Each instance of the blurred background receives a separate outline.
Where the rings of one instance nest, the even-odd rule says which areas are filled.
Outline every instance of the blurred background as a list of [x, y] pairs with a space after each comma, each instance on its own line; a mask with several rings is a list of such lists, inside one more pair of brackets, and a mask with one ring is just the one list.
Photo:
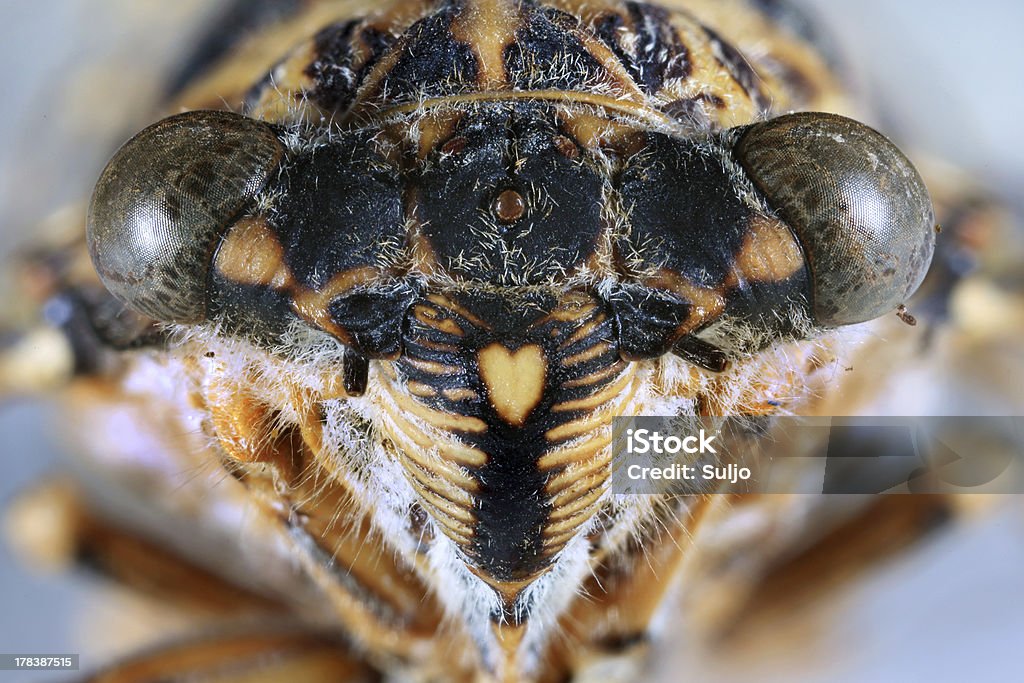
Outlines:
[[[216, 3], [187, 0], [172, 3], [153, 0], [0, 0], [0, 49], [7, 65], [0, 118], [0, 258], [33, 238], [33, 227], [60, 207], [86, 198], [103, 163], [121, 141], [151, 120], [162, 80], [204, 20], [216, 11]], [[966, 168], [974, 181], [998, 195], [1023, 216], [1024, 147], [1019, 120], [1024, 107], [1024, 43], [1018, 36], [1024, 21], [1024, 5], [1007, 1], [867, 0], [857, 3], [801, 0], [819, 19], [850, 66], [852, 80], [879, 112], [871, 122], [899, 141], [913, 157], [923, 151]], [[1018, 649], [1024, 638], [1024, 522], [1019, 505], [1010, 505], [965, 527], [882, 572], [849, 601], [827, 636], [841, 655], [824, 662], [810, 660], [768, 662], [758, 668], [760, 680], [896, 680], [1022, 679], [1024, 668]], [[33, 575], [15, 562], [6, 545], [0, 544], [0, 652], [45, 653], [77, 652], [78, 637], [103, 594], [89, 578]], [[57, 465], [60, 420], [34, 401], [0, 402], [0, 502]], [[725, 662], [700, 673], [705, 680], [738, 680]], [[41, 674], [33, 678], [0, 671], [0, 680], [59, 680], [67, 677]], [[83, 669], [101, 662], [97, 653], [81, 652]]]

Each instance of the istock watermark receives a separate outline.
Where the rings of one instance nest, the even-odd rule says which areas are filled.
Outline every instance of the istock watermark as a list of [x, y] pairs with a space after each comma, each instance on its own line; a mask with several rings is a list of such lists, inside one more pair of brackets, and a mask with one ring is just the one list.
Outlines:
[[682, 436], [669, 435], [664, 437], [660, 432], [647, 429], [627, 429], [626, 433], [627, 443], [627, 452], [631, 454], [645, 454], [649, 453], [666, 454], [677, 454], [681, 452], [689, 454], [718, 453], [712, 444], [718, 437], [717, 433], [709, 436], [702, 428], [696, 435]]
[[814, 494], [1024, 493], [1024, 418], [1002, 416], [940, 417], [771, 417], [715, 418], [680, 416], [676, 417], [625, 417], [614, 420], [612, 489], [615, 494], [706, 493]]

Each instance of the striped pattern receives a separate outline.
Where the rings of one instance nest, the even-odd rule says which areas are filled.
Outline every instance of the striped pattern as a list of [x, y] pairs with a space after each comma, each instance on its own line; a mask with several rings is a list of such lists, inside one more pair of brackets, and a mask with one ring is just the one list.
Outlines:
[[[605, 492], [610, 471], [611, 421], [628, 403], [636, 387], [634, 366], [619, 359], [612, 319], [602, 303], [585, 293], [568, 293], [559, 298], [545, 296], [526, 301], [462, 292], [430, 295], [414, 304], [402, 359], [384, 370], [384, 429], [426, 511], [445, 535], [456, 543], [475, 572], [493, 585], [526, 581], [539, 575], [592, 517]], [[515, 392], [525, 392], [529, 399], [512, 411], [508, 402]]]
[[618, 104], [664, 114], [694, 128], [742, 125], [767, 111], [827, 106], [838, 91], [824, 60], [812, 50], [736, 0], [719, 3], [698, 2], [686, 11], [627, 1], [552, 0], [545, 2], [502, 0], [471, 0], [461, 2], [393, 3], [360, 16], [342, 16], [296, 49], [245, 95], [249, 110], [259, 118], [299, 117], [314, 122], [324, 115], [343, 126], [352, 121], [374, 119], [391, 110], [461, 97], [488, 95], [505, 99], [513, 97], [600, 96], [614, 110]]

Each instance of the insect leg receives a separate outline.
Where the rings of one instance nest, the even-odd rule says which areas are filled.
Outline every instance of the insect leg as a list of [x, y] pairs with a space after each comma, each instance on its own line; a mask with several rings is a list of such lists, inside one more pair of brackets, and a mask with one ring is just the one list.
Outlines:
[[240, 683], [257, 680], [274, 681], [280, 680], [295, 683], [318, 683], [323, 680], [350, 683], [381, 680], [381, 673], [361, 662], [342, 639], [298, 627], [265, 624], [261, 627], [250, 627], [214, 634], [205, 638], [162, 646], [120, 662], [83, 679], [82, 683], [140, 683], [161, 680], [187, 680], [196, 683]]
[[9, 539], [30, 564], [56, 571], [70, 565], [78, 565], [139, 593], [162, 600], [187, 612], [220, 616], [261, 613], [283, 613], [289, 611], [285, 604], [234, 582], [225, 576], [197, 564], [183, 555], [105, 516], [89, 504], [87, 497], [76, 483], [61, 478], [41, 482], [18, 496], [11, 506], [6, 520]]

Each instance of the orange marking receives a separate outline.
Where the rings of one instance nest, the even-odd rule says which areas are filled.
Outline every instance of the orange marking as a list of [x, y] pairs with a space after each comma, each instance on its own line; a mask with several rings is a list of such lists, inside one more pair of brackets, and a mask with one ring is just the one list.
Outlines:
[[451, 318], [445, 316], [434, 308], [421, 305], [415, 307], [415, 317], [424, 324], [440, 331], [456, 336], [464, 336], [464, 331]]
[[[545, 438], [553, 443], [566, 439], [586, 434], [605, 425], [610, 421], [611, 415], [605, 415], [597, 414], [581, 419], [566, 423], [552, 429], [545, 433]], [[543, 470], [562, 464], [567, 464], [552, 457], [556, 452], [564, 456], [565, 451], [561, 450], [542, 457], [538, 462], [538, 467]]]
[[410, 393], [415, 396], [424, 397], [432, 397], [436, 395], [436, 389], [429, 385], [420, 382], [410, 381], [406, 385]]
[[250, 286], [268, 286], [281, 289], [290, 281], [291, 277], [284, 262], [283, 249], [275, 234], [264, 218], [244, 218], [229, 230], [218, 250], [215, 259], [215, 266], [222, 275], [231, 281]]
[[693, 308], [686, 322], [682, 324], [677, 332], [680, 336], [693, 330], [721, 315], [725, 308], [726, 302], [724, 293], [718, 290], [697, 285], [675, 273], [663, 270], [653, 276], [644, 279], [644, 284], [649, 286], [666, 290], [677, 294], [692, 304]]
[[[430, 408], [409, 396], [389, 383], [385, 386], [398, 407], [405, 413], [421, 420], [430, 425], [446, 431], [461, 431], [473, 433], [481, 433], [487, 430], [487, 424], [478, 418], [449, 413]], [[463, 463], [469, 466], [478, 466], [483, 463], [474, 458], [471, 462]]]
[[412, 459], [403, 460], [403, 469], [424, 488], [429, 490], [435, 495], [442, 497], [463, 509], [470, 510], [474, 507], [473, 493], [467, 491], [452, 483], [441, 474], [433, 471], [429, 471]]
[[588, 375], [564, 382], [562, 386], [565, 389], [576, 388], [596, 384], [622, 371], [626, 361], [619, 360], [612, 364]]
[[486, 322], [473, 314], [453, 301], [442, 295], [438, 294], [431, 294], [427, 296], [427, 300], [442, 308], [446, 309], [462, 317], [476, 327], [482, 330], [490, 330], [491, 326]]
[[596, 501], [604, 494], [605, 489], [603, 485], [605, 479], [593, 489], [578, 497], [572, 497], [569, 493], [564, 493], [559, 496], [560, 504], [555, 505], [553, 500], [553, 510], [549, 517], [549, 525], [545, 527], [545, 535], [559, 533], [562, 527], [568, 528], [579, 524], [579, 517], [584, 516], [585, 511], [591, 508]]
[[561, 297], [558, 306], [536, 324], [541, 324], [548, 321], [575, 322], [583, 319], [597, 308], [591, 296], [577, 292], [571, 292]]
[[[598, 472], [609, 466], [609, 457], [594, 459], [587, 464], [576, 466], [574, 462], [564, 469], [561, 474], [549, 479], [544, 489], [549, 496], [553, 497], [565, 490], [572, 488], [579, 488], [585, 480], [597, 477], [606, 477], [607, 474]], [[610, 439], [597, 440], [599, 448], [595, 448], [592, 454], [599, 452], [610, 443]]]
[[804, 266], [804, 258], [802, 250], [792, 232], [780, 221], [764, 217], [755, 217], [751, 223], [750, 229], [735, 260], [735, 267], [724, 284], [732, 288], [743, 280], [759, 282], [778, 282], [790, 277]]
[[501, 418], [510, 424], [518, 426], [523, 424], [530, 413], [542, 399], [547, 369], [546, 359], [541, 348], [535, 345], [524, 346], [514, 353], [500, 344], [494, 343], [478, 352], [478, 363], [481, 377], [488, 391], [489, 400]]
[[569, 367], [578, 364], [583, 363], [598, 357], [608, 351], [612, 346], [606, 342], [601, 342], [591, 347], [571, 356], [564, 358], [560, 364], [564, 367]]
[[431, 374], [444, 376], [447, 375], [457, 374], [461, 372], [461, 368], [436, 362], [413, 358], [407, 358], [406, 362], [420, 370]]
[[332, 319], [327, 307], [336, 297], [349, 291], [357, 286], [371, 281], [380, 275], [378, 270], [368, 267], [359, 267], [337, 274], [320, 290], [310, 290], [295, 286], [292, 298], [294, 309], [302, 318], [345, 341], [348, 337], [339, 325]]
[[588, 337], [606, 318], [604, 315], [599, 315], [577, 329], [572, 335], [559, 345], [559, 350], [562, 350]]
[[467, 388], [460, 388], [458, 389], [447, 389], [442, 391], [442, 395], [449, 400], [454, 401], [471, 400], [475, 400], [479, 398], [477, 392]]
[[498, 89], [507, 86], [504, 58], [505, 49], [515, 41], [515, 31], [521, 23], [516, 3], [505, 0], [478, 0], [470, 3], [451, 26], [452, 35], [458, 40], [471, 46], [478, 58], [478, 86], [484, 89]]
[[[458, 124], [464, 116], [464, 112], [454, 111], [438, 111], [416, 122], [416, 129], [418, 133], [418, 152], [419, 158], [424, 159], [436, 148], [440, 141], [451, 138]], [[442, 148], [443, 153], [448, 146], [447, 142]]]
[[458, 529], [467, 535], [472, 535], [472, 525], [476, 523], [476, 519], [471, 510], [451, 500], [435, 491], [428, 486], [422, 486], [418, 492], [423, 499], [432, 507], [441, 510], [456, 523], [460, 523]]
[[[387, 425], [389, 435], [401, 452], [400, 455], [411, 460], [468, 490], [475, 486], [474, 480], [460, 469], [464, 461], [477, 462], [485, 461], [487, 455], [476, 449], [468, 449], [464, 446], [457, 447], [453, 444], [441, 441], [434, 436], [429, 436], [420, 428], [409, 421], [401, 409], [390, 405], [384, 407], [391, 420]], [[437, 457], [431, 457], [426, 454], [436, 449]], [[459, 447], [469, 452], [459, 453]]]
[[604, 116], [600, 116], [593, 113], [563, 111], [559, 113], [559, 119], [571, 135], [584, 147], [589, 149], [600, 148], [613, 148], [625, 154], [639, 150], [644, 146], [645, 137], [643, 132], [632, 126], [611, 120]]
[[552, 407], [552, 412], [559, 412], [579, 410], [596, 410], [619, 395], [633, 379], [633, 372], [623, 372], [619, 378], [608, 384], [600, 390], [589, 396], [575, 400], [558, 403]]
[[[538, 463], [538, 470], [547, 471], [556, 468], [564, 468], [586, 462], [603, 451], [611, 442], [611, 435], [604, 434], [587, 439], [582, 443], [573, 446], [560, 448], [550, 451], [543, 456]], [[566, 471], [565, 475], [574, 477], [581, 476], [578, 471], [570, 473]], [[561, 484], [561, 476], [553, 480]], [[606, 456], [603, 460], [608, 460]]]

